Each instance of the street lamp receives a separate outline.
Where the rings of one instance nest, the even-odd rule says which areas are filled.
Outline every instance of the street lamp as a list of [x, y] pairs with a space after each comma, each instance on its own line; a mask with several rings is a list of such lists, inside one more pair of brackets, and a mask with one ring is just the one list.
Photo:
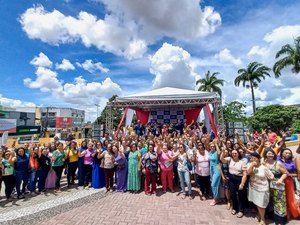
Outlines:
[[95, 104], [95, 105], [97, 108], [97, 118], [96, 119], [98, 125], [98, 109], [100, 105], [99, 104]]

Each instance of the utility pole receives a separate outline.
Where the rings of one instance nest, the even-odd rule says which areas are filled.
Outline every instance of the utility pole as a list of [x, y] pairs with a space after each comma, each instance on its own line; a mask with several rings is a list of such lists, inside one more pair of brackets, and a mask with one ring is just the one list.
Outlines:
[[100, 105], [99, 104], [95, 104], [95, 105], [97, 108], [97, 117], [96, 118], [97, 124], [99, 124], [98, 119], [98, 108]]
[[48, 136], [46, 135], [47, 133], [48, 121], [48, 117], [49, 107], [45, 108], [47, 109], [46, 112], [46, 117], [45, 128], [44, 137]]

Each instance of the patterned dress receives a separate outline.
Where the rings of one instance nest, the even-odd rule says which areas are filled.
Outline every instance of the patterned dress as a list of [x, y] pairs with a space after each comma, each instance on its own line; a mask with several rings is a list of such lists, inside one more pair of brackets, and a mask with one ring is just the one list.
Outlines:
[[133, 191], [139, 191], [141, 182], [140, 183], [140, 178], [138, 170], [139, 160], [138, 155], [138, 151], [134, 151], [136, 152], [131, 152], [129, 153], [128, 164], [128, 181], [127, 186], [128, 190]]
[[[270, 187], [270, 200], [268, 208], [270, 212], [274, 213], [274, 220], [276, 224], [285, 224], [287, 219], [286, 197], [286, 192], [284, 186], [281, 188], [272, 187], [272, 184]], [[271, 172], [274, 174], [275, 180], [271, 181], [272, 182], [276, 182], [281, 176], [282, 175], [278, 169], [277, 171], [276, 164], [277, 166], [277, 162], [276, 160], [275, 164], [270, 167]]]

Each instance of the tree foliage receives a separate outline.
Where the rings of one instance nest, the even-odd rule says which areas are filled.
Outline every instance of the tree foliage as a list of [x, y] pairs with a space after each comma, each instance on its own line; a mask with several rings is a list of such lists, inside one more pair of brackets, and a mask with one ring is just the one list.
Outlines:
[[223, 107], [223, 113], [224, 121], [225, 123], [232, 122], [243, 122], [246, 120], [245, 113], [245, 109], [246, 105], [242, 103], [237, 101], [232, 101], [234, 102], [226, 103]]
[[256, 111], [256, 113], [252, 117], [248, 119], [249, 123], [249, 124], [253, 130], [270, 129], [278, 133], [281, 130], [285, 130], [289, 128], [291, 128], [292, 125], [295, 121], [300, 119], [300, 109], [294, 106], [272, 105], [260, 108]]
[[292, 126], [292, 132], [296, 134], [299, 134], [300, 132], [300, 119], [299, 119], [295, 121]]
[[[113, 126], [114, 129], [118, 128], [116, 127], [118, 126], [123, 114], [123, 109], [121, 108], [112, 108]], [[108, 109], [106, 106], [103, 111], [102, 111], [100, 116], [97, 118], [96, 122], [99, 124], [106, 124], [106, 113]], [[113, 102], [118, 96], [116, 94], [109, 99], [109, 102]]]
[[276, 78], [277, 77], [281, 76], [281, 70], [285, 68], [286, 67], [291, 66], [291, 69], [293, 73], [299, 73], [300, 71], [300, 36], [295, 39], [294, 40], [294, 45], [287, 44], [283, 46], [282, 47], [277, 53], [275, 57], [277, 59], [281, 57], [283, 57], [274, 63], [273, 70]]
[[216, 92], [221, 96], [222, 96], [222, 91], [220, 87], [219, 88], [220, 84], [222, 87], [224, 84], [224, 80], [220, 79], [217, 78], [217, 77], [219, 74], [219, 72], [214, 72], [211, 74], [209, 70], [205, 75], [205, 78], [197, 80], [196, 83], [196, 85], [200, 84], [199, 91]]

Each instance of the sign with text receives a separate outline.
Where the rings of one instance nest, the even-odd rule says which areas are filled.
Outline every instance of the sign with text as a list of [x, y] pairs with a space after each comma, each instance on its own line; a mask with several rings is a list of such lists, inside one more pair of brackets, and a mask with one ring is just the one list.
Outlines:
[[15, 133], [16, 131], [16, 126], [17, 122], [16, 119], [0, 119], [0, 133], [4, 133], [6, 131], [9, 133]]
[[18, 135], [23, 135], [36, 134], [40, 134], [41, 132], [41, 127], [39, 126], [17, 126], [16, 133]]
[[72, 128], [72, 118], [70, 117], [57, 117], [56, 120], [56, 128], [61, 128], [65, 129], [68, 128]]

